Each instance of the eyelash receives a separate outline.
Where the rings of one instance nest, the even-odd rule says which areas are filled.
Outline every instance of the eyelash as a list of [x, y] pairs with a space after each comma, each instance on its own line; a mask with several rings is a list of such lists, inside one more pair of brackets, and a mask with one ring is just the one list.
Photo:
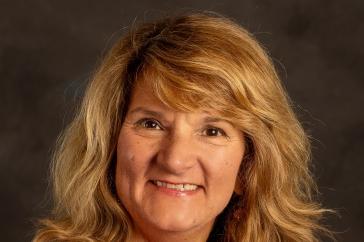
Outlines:
[[204, 129], [202, 133], [204, 133], [209, 130], [211, 131], [212, 130], [217, 131], [217, 134], [219, 135], [207, 135], [205, 136], [214, 137], [218, 137], [222, 136], [224, 137], [228, 137], [225, 131], [220, 128], [219, 128], [212, 126], [208, 126], [208, 127]]
[[[135, 126], [139, 128], [143, 128], [151, 130], [164, 130], [163, 126], [157, 120], [150, 118], [143, 118], [135, 123]], [[212, 126], [206, 126], [208, 127], [204, 128], [202, 132], [204, 136], [211, 137], [227, 137], [228, 139], [228, 136], [224, 130], [223, 129]], [[209, 131], [213, 130], [217, 132], [216, 135], [206, 135], [206, 131]], [[146, 126], [147, 122], [152, 122], [152, 124], [157, 126], [159, 128], [147, 127]]]
[[135, 125], [137, 127], [148, 129], [156, 129], [154, 128], [146, 127], [146, 122], [153, 122], [153, 124], [156, 124], [159, 128], [155, 130], [163, 130], [162, 125], [156, 120], [148, 118], [143, 118], [145, 119], [142, 119], [136, 122]]

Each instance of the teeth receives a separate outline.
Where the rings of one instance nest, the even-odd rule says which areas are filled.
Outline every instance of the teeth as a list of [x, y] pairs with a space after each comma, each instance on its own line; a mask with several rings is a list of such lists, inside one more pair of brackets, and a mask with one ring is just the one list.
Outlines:
[[196, 190], [197, 189], [197, 185], [185, 184], [184, 187], [185, 190]]
[[197, 185], [191, 184], [172, 184], [163, 182], [156, 180], [158, 181], [154, 181], [155, 184], [160, 187], [164, 187], [175, 190], [182, 191], [192, 191], [197, 189], [198, 187]]

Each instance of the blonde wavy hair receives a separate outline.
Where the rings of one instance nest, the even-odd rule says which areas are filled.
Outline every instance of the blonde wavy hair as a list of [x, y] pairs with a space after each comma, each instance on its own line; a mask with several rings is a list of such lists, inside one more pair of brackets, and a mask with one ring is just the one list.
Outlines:
[[226, 117], [245, 134], [246, 152], [239, 171], [237, 185], [238, 189], [223, 212], [218, 217], [209, 240], [250, 242], [255, 241], [319, 241], [322, 233], [331, 236], [330, 231], [320, 224], [322, 216], [329, 211], [315, 201], [316, 187], [309, 170], [310, 150], [308, 138], [291, 108], [291, 103], [267, 54], [250, 33], [232, 21], [215, 13], [196, 12], [166, 18], [152, 23], [144, 23], [132, 29], [115, 44], [95, 74], [88, 87], [78, 113], [61, 137], [52, 164], [52, 176], [54, 196], [54, 207], [50, 216], [42, 220], [33, 241], [127, 241], [132, 230], [132, 220], [115, 194], [114, 179], [115, 151], [117, 139], [134, 85], [141, 80], [150, 82], [154, 95], [167, 105], [178, 110], [189, 111], [199, 108], [212, 108]]

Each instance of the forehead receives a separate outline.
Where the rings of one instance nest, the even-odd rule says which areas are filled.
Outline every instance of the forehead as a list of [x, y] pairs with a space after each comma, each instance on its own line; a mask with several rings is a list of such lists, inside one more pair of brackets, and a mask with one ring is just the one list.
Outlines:
[[212, 108], [202, 107], [195, 107], [190, 110], [180, 110], [173, 107], [167, 104], [158, 98], [150, 87], [146, 82], [141, 82], [134, 86], [132, 93], [128, 112], [131, 114], [139, 113], [142, 114], [148, 114], [154, 116], [162, 116], [166, 113], [179, 113], [181, 112], [186, 113], [195, 114], [195, 117], [198, 116], [209, 122], [213, 122], [228, 121], [219, 111]]
[[153, 103], [153, 104], [162, 103], [166, 106], [175, 110], [188, 112], [192, 112], [198, 109], [219, 110], [218, 107], [227, 106], [229, 101], [221, 90], [222, 90], [220, 81], [220, 88], [215, 85], [218, 81], [214, 80], [211, 76], [197, 76], [192, 73], [188, 73], [180, 72], [178, 69], [174, 70], [169, 69], [167, 70], [160, 70], [155, 67], [146, 67], [144, 66], [137, 75], [132, 92], [133, 101], [143, 101]]
[[194, 112], [199, 111], [207, 115], [217, 112], [213, 110], [208, 111], [202, 107], [195, 107], [190, 110], [184, 110], [178, 109], [173, 106], [173, 101], [179, 101], [177, 100], [162, 100], [156, 95], [151, 86], [151, 85], [144, 81], [142, 82], [138, 82], [134, 87], [131, 94], [131, 98], [129, 108], [130, 111], [147, 112], [149, 106], [154, 108], [152, 109], [167, 112], [177, 112], [175, 111], [187, 112], [185, 111]]
[[[156, 106], [160, 106], [166, 110], [174, 112], [178, 111], [190, 113], [204, 111], [216, 114], [215, 115], [228, 121], [235, 126], [240, 127], [237, 113], [244, 109], [240, 101], [236, 100], [237, 88], [233, 85], [234, 81], [224, 79], [211, 73], [201, 75], [195, 70], [187, 70], [179, 68], [169, 68], [162, 64], [145, 62], [140, 67], [134, 77], [131, 91], [128, 96], [130, 97], [127, 108], [124, 112], [128, 112], [132, 106], [143, 104]], [[244, 94], [240, 93], [239, 98]]]

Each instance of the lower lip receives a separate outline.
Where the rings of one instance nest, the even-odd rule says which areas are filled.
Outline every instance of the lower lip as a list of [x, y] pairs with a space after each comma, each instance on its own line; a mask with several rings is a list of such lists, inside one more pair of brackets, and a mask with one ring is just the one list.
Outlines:
[[152, 182], [150, 182], [157, 190], [158, 191], [163, 193], [167, 195], [180, 197], [183, 196], [191, 196], [197, 194], [201, 189], [201, 187], [199, 187], [195, 190], [184, 191], [180, 191], [172, 189], [166, 187], [158, 186]]

